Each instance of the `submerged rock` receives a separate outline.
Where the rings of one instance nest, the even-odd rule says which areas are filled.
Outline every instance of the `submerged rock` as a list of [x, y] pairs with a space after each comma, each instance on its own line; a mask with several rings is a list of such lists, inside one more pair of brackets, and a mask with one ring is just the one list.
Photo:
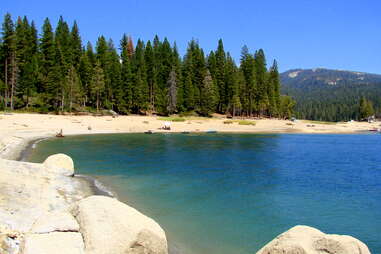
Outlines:
[[80, 231], [84, 239], [85, 249], [85, 253], [98, 254], [135, 254], [139, 253], [144, 254], [168, 254], [168, 248], [165, 233], [161, 227], [153, 220], [137, 211], [137, 210], [113, 198], [102, 196], [91, 196], [78, 202], [73, 211], [73, 214], [76, 218], [80, 226]]
[[259, 254], [320, 254], [324, 253], [331, 254], [370, 254], [368, 247], [360, 241], [350, 236], [342, 235], [326, 234], [314, 228], [306, 226], [296, 226], [278, 236], [256, 253]]

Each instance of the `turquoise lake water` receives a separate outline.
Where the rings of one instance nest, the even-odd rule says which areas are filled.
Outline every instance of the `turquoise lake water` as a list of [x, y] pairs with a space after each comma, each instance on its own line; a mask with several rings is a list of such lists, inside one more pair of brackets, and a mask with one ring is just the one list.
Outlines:
[[288, 134], [188, 134], [112, 134], [108, 135], [75, 136], [41, 141], [26, 159], [35, 162], [42, 162], [48, 155], [61, 152], [68, 154], [74, 159], [77, 173], [94, 176], [118, 193], [119, 198], [157, 221], [165, 230], [173, 252], [196, 254], [239, 254], [253, 253], [279, 234], [296, 225], [309, 225], [328, 233], [349, 234], [361, 240], [368, 245], [372, 253], [381, 253], [381, 135], [310, 135]]

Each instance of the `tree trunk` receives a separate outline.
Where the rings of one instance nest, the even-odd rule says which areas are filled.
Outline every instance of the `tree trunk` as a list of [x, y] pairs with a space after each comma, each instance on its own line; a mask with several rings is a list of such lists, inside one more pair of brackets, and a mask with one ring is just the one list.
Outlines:
[[99, 92], [97, 92], [97, 101], [96, 105], [97, 109], [97, 113], [98, 115], [99, 107]]
[[70, 86], [70, 95], [69, 108], [69, 112], [71, 112], [72, 108], [72, 86]]
[[26, 106], [27, 110], [29, 106], [29, 93], [30, 93], [28, 88], [26, 98]]
[[13, 101], [14, 94], [16, 83], [17, 67], [15, 59], [15, 53], [13, 53], [11, 57], [12, 77], [11, 75], [11, 107], [10, 105], [12, 112], [14, 108]]
[[5, 94], [4, 98], [5, 108], [6, 109], [8, 105], [8, 59], [5, 59]]
[[64, 110], [64, 94], [62, 90], [61, 103], [61, 112], [65, 111]]

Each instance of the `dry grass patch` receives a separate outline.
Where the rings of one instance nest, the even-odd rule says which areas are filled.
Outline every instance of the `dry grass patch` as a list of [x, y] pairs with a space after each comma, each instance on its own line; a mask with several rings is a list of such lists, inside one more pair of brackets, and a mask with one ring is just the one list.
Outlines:
[[251, 120], [226, 120], [222, 123], [227, 124], [239, 123], [237, 124], [239, 125], [250, 125], [255, 126], [256, 124], [256, 122]]

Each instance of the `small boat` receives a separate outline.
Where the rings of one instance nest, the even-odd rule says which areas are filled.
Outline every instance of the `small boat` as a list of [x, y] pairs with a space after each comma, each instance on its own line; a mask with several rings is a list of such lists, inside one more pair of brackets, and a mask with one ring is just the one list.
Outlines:
[[155, 133], [151, 130], [149, 130], [143, 133], [147, 134], [151, 134]]
[[188, 131], [183, 131], [182, 134], [190, 134], [190, 132]]
[[206, 133], [217, 133], [217, 131], [215, 130], [207, 130]]
[[56, 137], [61, 138], [65, 137], [63, 134], [63, 132], [61, 128], [60, 132], [55, 135]]

